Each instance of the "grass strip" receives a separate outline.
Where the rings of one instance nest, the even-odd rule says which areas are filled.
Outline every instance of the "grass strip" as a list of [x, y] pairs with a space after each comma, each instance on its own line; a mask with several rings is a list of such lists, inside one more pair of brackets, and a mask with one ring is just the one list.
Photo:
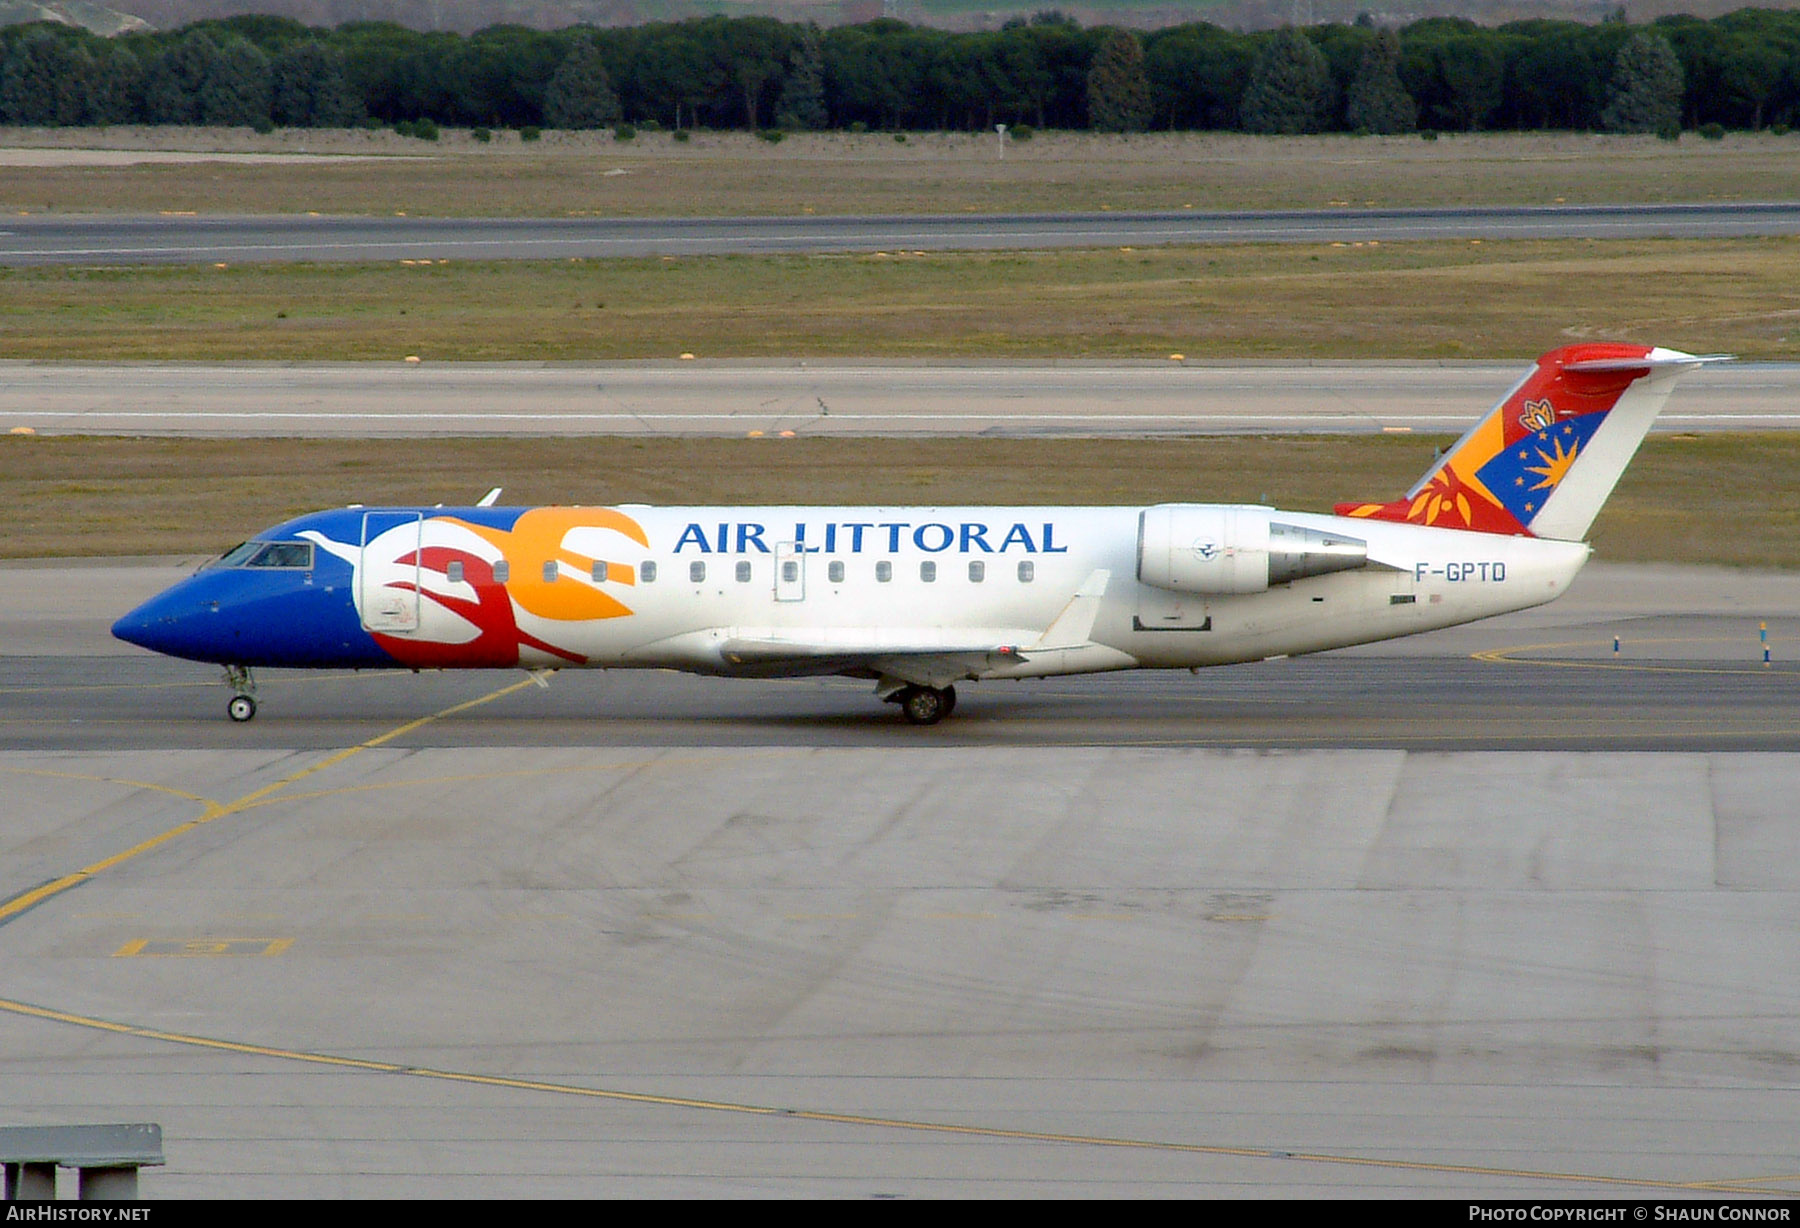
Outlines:
[[[619, 143], [610, 132], [553, 132], [528, 145], [507, 132], [485, 145], [451, 129], [437, 143], [412, 140], [388, 131], [285, 130], [261, 136], [240, 129], [121, 128], [10, 131], [0, 136], [9, 153], [0, 182], [0, 207], [8, 211], [390, 214], [417, 216], [722, 216], [1259, 209], [1765, 200], [1790, 198], [1800, 166], [1800, 135], [1733, 133], [1723, 141], [1566, 133], [1444, 134], [1442, 139], [1341, 135], [1273, 138], [1221, 133], [1093, 134], [1048, 132], [1001, 149], [994, 133], [796, 134], [776, 145], [740, 132], [699, 132], [683, 143], [662, 132]], [[161, 158], [204, 159], [131, 163], [134, 149]]]
[[703, 357], [1160, 357], [1178, 351], [1192, 358], [1528, 358], [1569, 339], [1629, 339], [1753, 358], [1789, 358], [1800, 340], [1800, 239], [1433, 242], [1183, 247], [1067, 251], [671, 258], [606, 260], [0, 269], [0, 358], [100, 360], [395, 360], [414, 353], [428, 360], [615, 360], [694, 353]]

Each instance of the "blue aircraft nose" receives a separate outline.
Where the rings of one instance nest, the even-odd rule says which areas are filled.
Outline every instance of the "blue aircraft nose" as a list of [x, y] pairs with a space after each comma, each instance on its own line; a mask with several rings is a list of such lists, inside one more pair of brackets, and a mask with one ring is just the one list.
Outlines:
[[197, 601], [180, 599], [179, 594], [184, 586], [180, 585], [152, 598], [120, 618], [113, 624], [112, 633], [118, 639], [155, 652], [176, 656], [192, 656], [194, 633], [193, 623], [200, 613]]
[[208, 567], [152, 598], [118, 619], [111, 630], [118, 639], [165, 655], [197, 661], [248, 666], [388, 665], [394, 662], [362, 628], [347, 590], [331, 582], [338, 577], [296, 568], [254, 568]]
[[131, 644], [154, 650], [155, 646], [150, 640], [152, 633], [150, 620], [145, 616], [144, 607], [140, 607], [119, 618], [112, 626], [111, 631], [114, 637]]

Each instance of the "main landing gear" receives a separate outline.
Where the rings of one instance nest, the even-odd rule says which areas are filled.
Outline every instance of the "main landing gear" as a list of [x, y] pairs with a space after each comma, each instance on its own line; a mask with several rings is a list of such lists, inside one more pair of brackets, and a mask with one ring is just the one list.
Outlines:
[[889, 697], [889, 701], [899, 704], [907, 721], [912, 724], [922, 726], [934, 725], [952, 713], [956, 704], [956, 692], [952, 685], [940, 689], [915, 685], [907, 685]]
[[227, 704], [227, 715], [234, 723], [244, 723], [253, 719], [257, 710], [255, 681], [248, 667], [229, 665], [224, 667], [226, 684], [233, 688], [234, 694]]

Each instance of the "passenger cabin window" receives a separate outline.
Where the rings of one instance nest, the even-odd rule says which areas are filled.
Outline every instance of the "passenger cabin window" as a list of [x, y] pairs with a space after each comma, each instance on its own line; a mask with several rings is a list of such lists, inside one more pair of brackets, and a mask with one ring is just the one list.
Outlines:
[[507, 559], [500, 559], [493, 564], [493, 574], [495, 583], [503, 585], [510, 580], [510, 565]]
[[828, 564], [828, 580], [832, 583], [843, 583], [845, 576], [845, 564], [841, 561], [833, 561]]
[[605, 583], [608, 579], [608, 564], [604, 561], [595, 561], [592, 566], [591, 577], [594, 583]]
[[937, 575], [937, 566], [935, 561], [925, 561], [920, 564], [920, 580], [927, 583], [935, 582]]
[[735, 577], [738, 583], [748, 583], [752, 577], [752, 567], [750, 562], [746, 560], [737, 562], [735, 569]]
[[463, 583], [465, 574], [465, 566], [461, 560], [451, 560], [446, 567], [446, 578], [453, 583]]
[[222, 565], [258, 568], [309, 569], [313, 566], [313, 545], [302, 542], [256, 542], [252, 541], [236, 548], [221, 560]]
[[985, 578], [985, 562], [978, 560], [972, 560], [968, 566], [968, 575], [971, 582], [983, 582]]
[[784, 583], [793, 583], [799, 580], [799, 565], [797, 560], [784, 560], [781, 565], [782, 579]]
[[891, 561], [877, 561], [875, 572], [877, 581], [883, 583], [890, 582], [892, 577], [892, 566]]
[[689, 572], [690, 582], [697, 583], [705, 582], [706, 568], [704, 561], [692, 561], [690, 565]]
[[657, 573], [657, 566], [655, 562], [646, 560], [640, 564], [639, 573], [640, 582], [650, 583], [655, 581]]
[[1034, 561], [1020, 561], [1017, 570], [1017, 575], [1020, 582], [1028, 583], [1034, 580], [1035, 569]]
[[542, 567], [542, 577], [544, 584], [554, 583], [558, 578], [558, 564], [554, 561], [546, 561]]

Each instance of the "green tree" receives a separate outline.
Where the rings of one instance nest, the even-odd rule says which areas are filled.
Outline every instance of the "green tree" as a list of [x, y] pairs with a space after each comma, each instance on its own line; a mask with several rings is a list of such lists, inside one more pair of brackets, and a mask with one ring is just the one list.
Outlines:
[[127, 46], [114, 44], [97, 60], [93, 86], [89, 102], [90, 121], [101, 125], [134, 123], [142, 117], [144, 70], [140, 58]]
[[1600, 126], [1600, 113], [1605, 101], [1606, 80], [1622, 38], [1615, 25], [1586, 26], [1573, 22], [1525, 22], [1516, 27], [1523, 41], [1509, 69], [1511, 126], [1521, 128], [1591, 129]]
[[203, 30], [192, 28], [166, 47], [145, 68], [143, 115], [148, 122], [158, 124], [191, 124], [199, 121], [201, 89], [219, 55], [219, 48]]
[[550, 127], [562, 129], [594, 129], [612, 125], [622, 118], [620, 102], [610, 80], [600, 48], [591, 36], [584, 33], [575, 37], [566, 56], [551, 77], [545, 90], [544, 119]]
[[1505, 60], [1498, 37], [1491, 31], [1479, 30], [1470, 34], [1445, 40], [1437, 49], [1435, 60], [1438, 74], [1443, 86], [1445, 99], [1442, 118], [1447, 126], [1473, 131], [1485, 126], [1504, 100]]
[[1115, 29], [1106, 35], [1087, 78], [1089, 126], [1101, 132], [1142, 131], [1152, 116], [1149, 84], [1145, 71], [1142, 45], [1133, 33]]
[[1374, 39], [1365, 50], [1347, 94], [1345, 120], [1350, 129], [1375, 133], [1412, 132], [1416, 127], [1418, 109], [1399, 79], [1400, 40], [1393, 30], [1384, 28], [1376, 31]]
[[1402, 52], [1398, 75], [1417, 104], [1421, 123], [1433, 128], [1475, 130], [1492, 122], [1508, 99], [1508, 54], [1515, 42], [1513, 36], [1458, 18], [1432, 18], [1413, 23], [1401, 32]]
[[746, 17], [727, 21], [714, 30], [721, 72], [738, 86], [743, 103], [745, 127], [753, 130], [761, 126], [762, 98], [765, 87], [781, 73], [784, 64], [791, 53], [789, 28], [777, 20], [767, 17]]
[[77, 125], [85, 121], [89, 108], [89, 90], [95, 74], [94, 62], [86, 48], [42, 26], [27, 33], [16, 42], [0, 67], [0, 115], [6, 122], [31, 125]]
[[406, 111], [414, 53], [426, 36], [391, 23], [362, 22], [343, 25], [331, 36], [330, 43], [344, 54], [349, 87], [357, 102], [358, 110], [388, 122], [408, 117], [410, 113]]
[[267, 126], [270, 122], [271, 74], [269, 59], [261, 50], [244, 38], [232, 37], [222, 44], [202, 82], [199, 94], [199, 121], [208, 126]]
[[271, 117], [277, 125], [294, 127], [347, 127], [360, 120], [363, 109], [360, 97], [351, 89], [344, 51], [314, 38], [284, 46], [270, 61]]
[[788, 75], [777, 103], [776, 124], [785, 129], [816, 130], [825, 128], [830, 123], [824, 97], [824, 67], [819, 28], [810, 23], [801, 30], [799, 39], [789, 61]]
[[895, 124], [908, 99], [904, 69], [894, 51], [896, 23], [883, 20], [856, 26], [837, 27], [825, 33], [822, 42], [825, 59], [828, 103], [840, 122], [863, 122], [875, 127]]
[[541, 124], [547, 84], [567, 52], [563, 37], [514, 25], [496, 25], [482, 30], [464, 40], [451, 39], [446, 45], [449, 55], [436, 58], [427, 68], [436, 98], [415, 113], [447, 124], [518, 127]]
[[[985, 130], [1000, 118], [1012, 123], [1028, 122], [1042, 128], [1057, 86], [1056, 73], [1045, 60], [1043, 32], [1021, 22], [1010, 22], [1000, 31], [981, 36], [980, 72], [964, 74], [961, 79], [968, 91], [979, 96], [984, 105], [977, 126]], [[960, 49], [954, 45], [946, 50], [953, 56]]]
[[[706, 104], [722, 81], [712, 55], [697, 33], [698, 23], [692, 21], [675, 24], [664, 23], [646, 27], [638, 33], [637, 54], [632, 57], [629, 69], [629, 87], [642, 114], [668, 117], [672, 108], [672, 126], [678, 129], [698, 123], [700, 108]], [[639, 111], [628, 109], [628, 114], [639, 115]]]
[[1146, 72], [1150, 81], [1157, 124], [1177, 129], [1200, 128], [1232, 128], [1238, 126], [1240, 101], [1246, 89], [1253, 60], [1253, 45], [1248, 37], [1201, 22], [1149, 34], [1146, 47]]
[[1002, 34], [995, 32], [985, 32], [941, 41], [935, 48], [927, 74], [927, 94], [933, 105], [932, 121], [939, 127], [987, 131], [999, 118], [1011, 123], [1028, 114], [1030, 105], [1003, 66]]
[[[1734, 113], [1734, 117], [1754, 130], [1763, 127], [1765, 106], [1774, 93], [1790, 63], [1790, 57], [1785, 48], [1739, 34], [1725, 45], [1727, 52], [1719, 77], [1723, 101]], [[1800, 71], [1800, 62], [1795, 62], [1795, 69]]]
[[1668, 41], [1658, 33], [1641, 31], [1632, 36], [1621, 48], [1615, 63], [1609, 98], [1602, 115], [1603, 124], [1609, 130], [1619, 132], [1655, 132], [1679, 126], [1684, 87], [1681, 65]]
[[1282, 28], [1264, 43], [1253, 62], [1248, 85], [1241, 104], [1241, 123], [1247, 131], [1266, 134], [1294, 134], [1321, 131], [1325, 125], [1330, 92], [1329, 68], [1323, 55], [1303, 33], [1291, 26]]

